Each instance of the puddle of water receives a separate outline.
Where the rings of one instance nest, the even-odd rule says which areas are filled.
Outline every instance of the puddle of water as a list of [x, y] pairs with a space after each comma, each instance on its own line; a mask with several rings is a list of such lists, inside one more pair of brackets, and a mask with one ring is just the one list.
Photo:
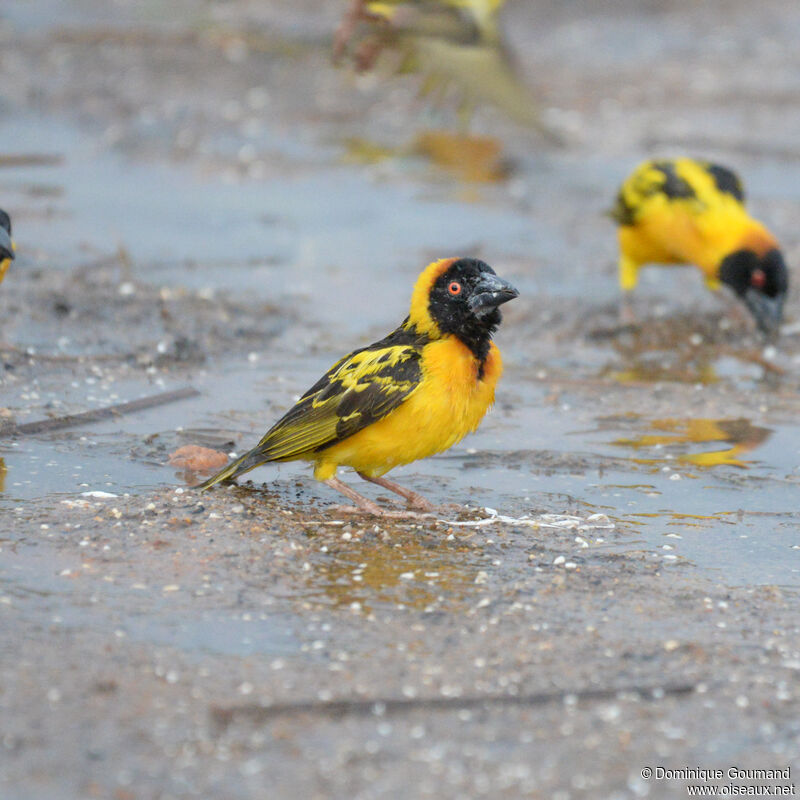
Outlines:
[[107, 4], [87, 3], [80, 0], [68, 3], [61, 0], [37, 0], [36, 4], [24, 0], [6, 0], [3, 5], [3, 17], [13, 24], [14, 28], [24, 33], [44, 31], [66, 26], [94, 27], [108, 25], [116, 27], [141, 24], [157, 23], [159, 27], [175, 22], [184, 22], [197, 14], [196, 4], [180, 0], [175, 0], [166, 6], [150, 3], [113, 3]]
[[[705, 361], [690, 363], [675, 363], [672, 353], [668, 358], [653, 355], [648, 359], [637, 359], [621, 370], [601, 370], [601, 377], [608, 377], [622, 384], [669, 382], [709, 385], [719, 382], [720, 377], [716, 368], [712, 363]], [[742, 372], [732, 370], [730, 374], [739, 376]]]
[[[619, 533], [606, 537], [623, 552], [643, 549], [669, 567], [685, 560], [711, 571], [730, 584], [775, 584], [800, 587], [800, 426], [782, 425], [769, 429], [741, 420], [646, 420], [633, 416], [603, 422], [591, 432], [577, 431], [572, 415], [540, 410], [524, 413], [532, 444], [549, 450], [497, 450], [498, 445], [509, 447], [509, 432], [522, 429], [506, 419], [503, 432], [481, 429], [469, 442], [476, 454], [462, 452], [436, 459], [438, 478], [445, 479], [452, 497], [473, 496], [476, 503], [500, 503], [501, 511], [515, 514], [536, 509], [537, 500], [557, 492], [564, 495], [564, 513], [606, 513], [629, 531], [634, 531], [634, 539]], [[475, 490], [474, 482], [495, 490]], [[517, 432], [515, 445], [525, 444]]]
[[61, 494], [68, 496], [85, 491], [98, 490], [119, 494], [158, 482], [158, 475], [152, 467], [129, 460], [129, 455], [114, 448], [97, 446], [98, 437], [93, 432], [82, 442], [80, 435], [61, 441], [27, 439], [0, 447], [5, 469], [4, 480], [0, 489], [0, 510], [12, 508], [25, 500], [46, 496], [56, 497]]
[[[156, 613], [126, 614], [121, 628], [130, 639], [180, 649], [186, 652], [199, 654], [208, 653], [240, 655], [267, 655], [274, 656], [298, 653], [300, 645], [289, 622], [290, 616], [283, 611], [279, 614], [266, 614], [253, 610], [248, 621], [243, 618], [243, 612], [231, 613], [192, 610], [192, 619], [187, 620], [185, 612], [171, 613], [163, 606]], [[82, 626], [88, 621], [81, 621]]]
[[[423, 199], [417, 185], [374, 181], [369, 172], [336, 165], [333, 152], [327, 164], [317, 162], [296, 174], [230, 185], [163, 164], [132, 163], [110, 151], [96, 138], [64, 122], [12, 115], [0, 120], [0, 137], [7, 151], [61, 155], [60, 162], [0, 169], [0, 185], [14, 218], [19, 251], [16, 267], [21, 270], [33, 251], [49, 253], [48, 268], [85, 263], [87, 242], [94, 256], [114, 253], [122, 246], [131, 255], [138, 280], [196, 288], [223, 287], [229, 292], [272, 300], [291, 297], [294, 304], [309, 301], [319, 322], [344, 328], [386, 324], [391, 309], [401, 321], [413, 281], [427, 258], [486, 245], [491, 239], [494, 258], [501, 259], [510, 241], [518, 249], [535, 254], [537, 248], [552, 242], [552, 236], [523, 214], [509, 215], [500, 207], [460, 203], [446, 198]], [[358, 315], [340, 315], [340, 309], [368, 295]], [[31, 184], [53, 186], [57, 196], [31, 196]], [[364, 226], [370, 226], [370, 237], [363, 236]]]
[[393, 159], [404, 159], [410, 157], [421, 157], [429, 164], [466, 183], [497, 183], [509, 177], [511, 168], [503, 156], [501, 142], [495, 138], [453, 134], [446, 131], [431, 130], [420, 133], [409, 146], [401, 147], [385, 146], [364, 138], [352, 137], [344, 141], [345, 163], [374, 164]]
[[283, 655], [297, 652], [301, 647], [294, 630], [297, 621], [283, 609], [280, 614], [265, 612], [261, 606], [240, 603], [235, 610], [210, 610], [199, 608], [196, 600], [192, 599], [190, 615], [180, 597], [167, 601], [160, 596], [159, 585], [132, 589], [122, 583], [102, 582], [95, 594], [87, 591], [87, 582], [96, 580], [96, 575], [82, 574], [81, 559], [74, 555], [56, 554], [52, 548], [22, 541], [15, 543], [13, 549], [3, 548], [3, 568], [0, 572], [0, 593], [15, 602], [25, 600], [25, 614], [31, 614], [34, 608], [44, 633], [54, 626], [64, 629], [106, 631], [109, 635], [179, 649], [198, 657], [206, 654], [267, 655]]
[[[402, 178], [379, 181], [370, 169], [339, 166], [337, 149], [311, 145], [292, 174], [230, 185], [163, 164], [134, 163], [109, 150], [100, 140], [71, 125], [37, 117], [7, 115], [0, 123], [5, 150], [59, 154], [59, 163], [0, 169], [0, 186], [18, 217], [19, 270], [39, 251], [45, 263], [71, 265], [124, 246], [131, 255], [138, 280], [200, 288], [208, 286], [273, 301], [283, 300], [345, 340], [364, 342], [366, 331], [384, 332], [403, 317], [413, 279], [428, 256], [481, 247], [501, 269], [503, 258], [570, 265], [549, 276], [548, 297], [592, 295], [595, 300], [616, 296], [616, 287], [581, 248], [548, 220], [502, 199], [468, 204], [437, 196]], [[795, 480], [800, 431], [782, 425], [772, 437], [751, 425], [747, 434], [701, 450], [680, 450], [696, 444], [689, 421], [669, 431], [637, 431], [638, 422], [578, 434], [591, 420], [543, 406], [544, 391], [525, 389], [525, 409], [496, 413], [474, 436], [445, 457], [397, 471], [439, 501], [471, 499], [512, 512], [527, 511], [525, 499], [563, 494], [632, 526], [643, 548], [719, 570], [731, 582], [797, 584], [797, 525], [792, 516], [800, 498]], [[223, 420], [239, 426], [239, 445], [255, 440], [293, 397], [272, 377], [287, 372], [286, 363], [276, 357], [253, 366], [225, 365], [212, 377], [202, 372], [191, 380], [204, 394], [195, 400], [80, 429], [62, 437], [27, 439], [0, 449], [6, 471], [0, 509], [31, 497], [96, 488], [119, 493], [176, 481], [175, 470], [137, 454], [145, 437], [185, 426], [205, 427]], [[521, 180], [533, 185], [540, 177], [549, 196], [561, 186], [574, 193], [576, 186], [596, 194], [599, 186], [613, 187], [630, 166], [564, 155], [527, 163]], [[725, 356], [692, 362], [691, 382], [760, 376], [759, 368]], [[291, 366], [291, 387], [298, 393], [327, 368], [337, 353], [305, 355]], [[402, 573], [377, 567], [360, 582], [375, 595], [379, 585], [396, 586]], [[531, 458], [486, 466], [471, 454], [519, 452], [527, 444]], [[648, 441], [631, 444], [638, 436], [664, 435], [665, 464], [650, 459]], [[303, 464], [264, 469], [257, 481], [309, 473]], [[524, 362], [526, 343], [500, 331], [501, 344], [511, 358]], [[532, 274], [508, 275], [524, 292], [536, 292], [537, 280]], [[264, 141], [282, 157], [293, 152], [284, 138]], [[629, 375], [639, 380], [663, 379], [663, 373], [638, 373], [635, 362]], [[541, 467], [535, 454], [544, 449], [556, 455], [551, 466]], [[233, 413], [222, 408], [233, 384], [237, 387]], [[749, 468], [746, 485], [731, 478], [745, 463]], [[51, 194], [31, 192], [32, 184], [52, 186]], [[342, 589], [340, 603], [362, 590]], [[675, 279], [666, 269], [656, 282]], [[419, 476], [435, 476], [426, 489]], [[731, 435], [718, 420], [719, 437]], [[609, 227], [609, 259], [615, 255]], [[364, 297], [357, 314], [347, 312]], [[671, 537], [680, 523], [682, 540]], [[454, 594], [462, 577], [453, 574]], [[423, 591], [415, 602], [430, 602]], [[144, 379], [137, 393], [147, 393]]]
[[428, 542], [410, 539], [399, 542], [379, 542], [371, 539], [368, 543], [351, 541], [333, 558], [314, 564], [307, 580], [309, 598], [339, 607], [351, 607], [355, 604], [367, 614], [386, 606], [424, 611], [446, 606], [451, 609], [465, 609], [472, 601], [475, 581], [480, 569], [469, 549], [441, 548], [436, 541]]
[[682, 319], [661, 319], [654, 321], [643, 318], [643, 328], [629, 331], [622, 329], [596, 330], [589, 337], [598, 347], [598, 356], [601, 352], [607, 360], [598, 371], [598, 376], [626, 384], [665, 382], [710, 385], [722, 382], [737, 385], [751, 384], [777, 374], [782, 368], [770, 361], [756, 349], [735, 349], [722, 344], [704, 343], [701, 335], [692, 331], [691, 323], [684, 324]]
[[[550, 506], [557, 495], [563, 513], [605, 513], [619, 521], [622, 531], [606, 538], [621, 550], [644, 549], [670, 566], [685, 559], [714, 572], [730, 583], [800, 586], [800, 471], [800, 426], [782, 425], [767, 428], [743, 419], [647, 419], [633, 414], [594, 421], [579, 409], [554, 408], [543, 401], [548, 388], [540, 385], [521, 404], [494, 411], [477, 432], [447, 454], [394, 471], [393, 476], [437, 501], [489, 505], [514, 515]], [[5, 494], [0, 495], [0, 509], [14, 507], [21, 498], [94, 489], [118, 493], [180, 482], [176, 469], [165, 465], [167, 451], [181, 444], [204, 443], [202, 436], [179, 438], [179, 428], [227, 430], [239, 449], [251, 445], [294, 396], [282, 374], [286, 365], [266, 357], [258, 363], [241, 363], [225, 375], [200, 373], [193, 382], [203, 393], [198, 398], [64, 433], [59, 439], [28, 438], [0, 452], [5, 462]], [[403, 583], [402, 574], [421, 571], [432, 556], [423, 549], [393, 561], [390, 547], [383, 558], [355, 554], [325, 580], [327, 599], [338, 604], [396, 602], [399, 595], [417, 608], [434, 601], [423, 585], [413, 597]], [[338, 502], [339, 498], [310, 480], [307, 464], [268, 465], [251, 475], [256, 482], [285, 482], [305, 477], [307, 499]], [[434, 583], [448, 585], [455, 603], [461, 587], [469, 584], [475, 568], [448, 562], [428, 570], [441, 573]], [[308, 355], [292, 377], [292, 387], [310, 385], [329, 363], [326, 355]], [[143, 442], [155, 432], [164, 439], [164, 450], [151, 455]], [[358, 582], [339, 581], [363, 562], [371, 564]], [[232, 381], [239, 387], [231, 409], [219, 405]]]
[[[754, 425], [745, 419], [715, 419], [694, 418], [653, 420], [646, 425], [652, 433], [646, 433], [630, 439], [619, 439], [612, 443], [623, 447], [650, 451], [653, 456], [634, 459], [639, 464], [657, 464], [666, 463], [665, 455], [679, 463], [704, 467], [727, 466], [746, 467], [747, 463], [739, 457], [761, 446], [773, 434], [770, 429]], [[710, 444], [725, 443], [723, 448], [705, 449], [700, 452], [686, 452], [688, 444]]]
[[[209, 433], [181, 434], [189, 420], [203, 420], [211, 407], [221, 413], [219, 398], [228, 397], [231, 381], [238, 385], [236, 398], [249, 413], [229, 420], [235, 431], [253, 429], [250, 438], [258, 439], [259, 418], [267, 425], [269, 415], [264, 412], [264, 404], [273, 396], [284, 396], [279, 369], [266, 370], [256, 363], [246, 361], [230, 364], [225, 374], [197, 373], [191, 382], [200, 392], [199, 396], [112, 419], [96, 422], [55, 433], [23, 436], [16, 440], [0, 440], [1, 469], [0, 512], [26, 499], [92, 490], [100, 490], [120, 494], [176, 483], [180, 472], [166, 464], [168, 452], [181, 444], [198, 442], [210, 446], [224, 445], [231, 437], [223, 435], [209, 437]], [[160, 384], [156, 389], [148, 382], [128, 380], [113, 383], [114, 402], [121, 402], [179, 387]], [[165, 438], [165, 449], [146, 444], [153, 436]], [[79, 399], [83, 386], [63, 393]], [[87, 407], [104, 406], [102, 395], [97, 403], [87, 403]], [[46, 403], [48, 396], [43, 390], [39, 395], [39, 402]]]

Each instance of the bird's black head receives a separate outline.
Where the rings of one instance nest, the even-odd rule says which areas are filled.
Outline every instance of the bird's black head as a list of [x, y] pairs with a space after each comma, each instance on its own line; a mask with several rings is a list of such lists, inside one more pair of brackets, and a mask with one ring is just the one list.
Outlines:
[[428, 312], [442, 333], [454, 335], [467, 345], [479, 360], [483, 360], [488, 353], [492, 334], [501, 322], [500, 305], [518, 296], [519, 292], [511, 284], [497, 276], [492, 268], [482, 261], [468, 258], [453, 260], [431, 285], [428, 304]]
[[721, 263], [719, 276], [721, 281], [733, 289], [748, 307], [762, 332], [769, 335], [777, 334], [782, 318], [784, 304], [788, 289], [788, 272], [781, 252], [774, 248], [761, 255], [749, 249], [738, 250], [726, 257]]
[[0, 261], [7, 258], [14, 259], [14, 249], [11, 237], [11, 221], [9, 215], [0, 208]]

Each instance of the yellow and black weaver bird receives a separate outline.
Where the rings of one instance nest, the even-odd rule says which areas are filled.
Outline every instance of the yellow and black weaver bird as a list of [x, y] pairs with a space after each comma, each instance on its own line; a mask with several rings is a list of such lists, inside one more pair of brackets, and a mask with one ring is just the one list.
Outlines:
[[350, 466], [362, 477], [404, 497], [412, 507], [429, 511], [434, 507], [422, 496], [382, 477], [390, 469], [446, 450], [476, 429], [494, 400], [495, 388], [502, 371], [502, 359], [491, 338], [501, 321], [500, 305], [518, 296], [518, 291], [482, 261], [469, 258], [450, 258], [433, 262], [421, 272], [413, 291], [409, 314], [400, 326], [381, 341], [355, 351], [336, 362], [264, 436], [256, 446], [200, 486], [201, 490], [223, 481], [231, 480], [267, 462], [297, 460], [314, 462], [314, 477], [347, 496], [365, 511], [379, 516], [393, 515], [336, 478], [338, 466]]
[[622, 291], [629, 292], [636, 287], [640, 268], [647, 263], [670, 264], [694, 264], [702, 271], [707, 287], [716, 290], [724, 283], [746, 304], [760, 329], [767, 334], [777, 333], [788, 288], [788, 272], [776, 239], [764, 225], [747, 214], [742, 181], [732, 170], [716, 164], [685, 158], [645, 161], [636, 168], [621, 186], [612, 215], [617, 222], [620, 252], [619, 279]]
[[520, 77], [512, 56], [501, 34], [498, 16], [507, 0], [351, 0], [334, 39], [334, 57], [337, 61], [345, 54], [350, 55], [360, 73], [371, 70], [384, 53], [396, 55], [396, 73], [419, 73], [423, 79], [420, 94], [440, 103], [452, 88], [460, 97], [459, 109], [462, 127], [466, 127], [475, 107], [480, 104], [491, 104], [520, 124], [535, 129], [554, 141], [558, 139], [542, 121], [538, 106]]
[[0, 208], [0, 283], [2, 282], [10, 265], [11, 261], [15, 258], [15, 247], [11, 235], [11, 221], [9, 215]]

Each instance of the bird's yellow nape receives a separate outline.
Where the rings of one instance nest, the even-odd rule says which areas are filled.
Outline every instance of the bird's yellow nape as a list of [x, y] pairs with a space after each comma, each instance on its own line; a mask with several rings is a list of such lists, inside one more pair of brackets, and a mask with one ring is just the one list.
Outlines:
[[425, 333], [436, 339], [440, 334], [439, 327], [431, 316], [429, 311], [430, 295], [433, 285], [440, 276], [456, 262], [459, 258], [452, 257], [437, 260], [429, 264], [420, 274], [413, 289], [409, 313], [409, 320], [420, 333]]

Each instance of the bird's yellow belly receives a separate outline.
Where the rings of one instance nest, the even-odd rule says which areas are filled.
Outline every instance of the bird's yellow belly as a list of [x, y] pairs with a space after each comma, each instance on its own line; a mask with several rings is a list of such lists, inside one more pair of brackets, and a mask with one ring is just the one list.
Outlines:
[[349, 466], [372, 477], [380, 476], [393, 468], [446, 450], [478, 427], [486, 412], [493, 402], [495, 386], [502, 370], [502, 362], [498, 350], [493, 345], [485, 363], [483, 378], [478, 380], [476, 374], [476, 361], [467, 348], [455, 340], [447, 339], [427, 345], [422, 365], [423, 377], [421, 386], [393, 412], [350, 437], [310, 457], [316, 462], [315, 477], [320, 481], [335, 476], [337, 466]]
[[677, 237], [661, 229], [646, 225], [621, 228], [619, 234], [621, 252], [629, 258], [639, 264], [655, 264], [670, 265], [686, 263], [685, 259], [679, 250]]
[[708, 283], [716, 283], [721, 259], [740, 247], [749, 247], [757, 252], [764, 252], [774, 245], [774, 239], [762, 225], [749, 217], [741, 206], [731, 203], [720, 208], [692, 214], [683, 207], [671, 207], [648, 214], [634, 226], [619, 228], [620, 254], [629, 262], [640, 266], [649, 263], [668, 265], [692, 264], [699, 268]]
[[11, 259], [6, 258], [0, 260], [0, 283], [2, 282], [11, 263]]

